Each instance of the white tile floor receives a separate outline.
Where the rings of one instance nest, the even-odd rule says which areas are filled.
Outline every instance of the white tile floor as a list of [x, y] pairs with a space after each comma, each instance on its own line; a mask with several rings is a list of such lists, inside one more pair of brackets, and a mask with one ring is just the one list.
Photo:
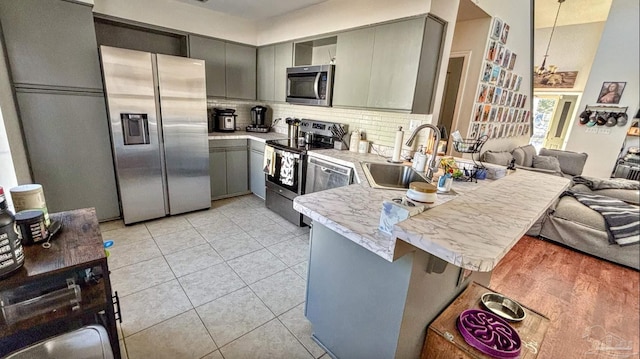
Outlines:
[[119, 325], [120, 343], [124, 358], [206, 358], [210, 359], [261, 358], [329, 358], [311, 338], [311, 327], [303, 314], [304, 307], [309, 229], [296, 227], [264, 207], [264, 202], [257, 197], [250, 195], [212, 202], [212, 209], [125, 227], [121, 220], [101, 224], [103, 240], [114, 240], [109, 257], [112, 287], [120, 296], [123, 323]]

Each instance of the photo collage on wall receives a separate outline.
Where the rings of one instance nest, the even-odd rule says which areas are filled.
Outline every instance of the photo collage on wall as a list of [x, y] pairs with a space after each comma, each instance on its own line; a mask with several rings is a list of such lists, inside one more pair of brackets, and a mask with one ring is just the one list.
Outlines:
[[510, 26], [498, 18], [494, 18], [481, 72], [481, 80], [479, 84], [469, 130], [469, 138], [478, 138], [484, 134], [491, 138], [502, 138], [526, 135], [530, 134], [530, 111], [524, 108], [527, 101], [527, 95], [520, 93], [522, 76], [513, 71], [518, 56], [507, 47], [507, 43]]

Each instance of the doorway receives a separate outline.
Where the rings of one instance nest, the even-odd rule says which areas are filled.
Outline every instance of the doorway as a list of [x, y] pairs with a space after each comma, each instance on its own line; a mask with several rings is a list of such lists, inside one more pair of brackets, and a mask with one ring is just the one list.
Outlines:
[[538, 152], [542, 148], [563, 150], [566, 143], [570, 121], [573, 116], [578, 99], [578, 95], [538, 95], [534, 94], [533, 103], [533, 135], [530, 140], [530, 144], [534, 146]]
[[[466, 77], [467, 63], [469, 53], [457, 52], [459, 53], [451, 53], [448, 65], [445, 81], [442, 104], [438, 119], [438, 127], [444, 127], [447, 136], [451, 134], [451, 129], [457, 127], [457, 116], [459, 112], [460, 95], [464, 93], [464, 81]], [[447, 142], [447, 148], [443, 152], [450, 154], [451, 149]]]

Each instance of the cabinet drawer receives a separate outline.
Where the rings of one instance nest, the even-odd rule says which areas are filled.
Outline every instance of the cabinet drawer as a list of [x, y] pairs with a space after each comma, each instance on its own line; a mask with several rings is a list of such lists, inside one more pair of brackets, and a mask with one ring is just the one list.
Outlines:
[[214, 140], [209, 140], [209, 149], [216, 148], [240, 147], [247, 147], [247, 140], [245, 139], [216, 139]]
[[250, 140], [249, 142], [249, 146], [251, 150], [260, 152], [264, 152], [264, 149], [266, 144], [263, 142], [258, 141], [254, 140]]

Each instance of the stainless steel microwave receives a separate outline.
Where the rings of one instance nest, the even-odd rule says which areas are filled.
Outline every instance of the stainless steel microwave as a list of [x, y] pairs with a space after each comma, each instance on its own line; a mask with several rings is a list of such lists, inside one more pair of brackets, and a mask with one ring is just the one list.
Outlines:
[[331, 106], [334, 71], [334, 65], [317, 65], [313, 66], [302, 66], [287, 68], [287, 94], [286, 101], [292, 103], [322, 106]]

